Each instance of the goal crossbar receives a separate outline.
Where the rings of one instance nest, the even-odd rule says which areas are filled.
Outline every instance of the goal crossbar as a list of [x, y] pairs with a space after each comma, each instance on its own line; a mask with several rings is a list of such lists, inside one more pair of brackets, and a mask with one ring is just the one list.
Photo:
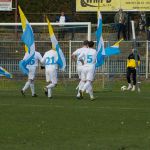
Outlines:
[[[87, 34], [87, 40], [91, 40], [91, 22], [70, 22], [62, 23], [52, 22], [51, 25], [55, 25], [58, 26], [56, 25], [61, 26], [62, 25], [63, 27], [63, 25], [67, 26], [76, 25], [83, 25], [87, 26], [88, 31], [87, 32], [88, 36]], [[21, 23], [0, 23], [0, 26], [21, 26]], [[35, 26], [46, 26], [49, 24], [45, 22], [43, 23], [39, 23], [41, 22], [35, 23], [34, 22], [32, 23], [31, 21], [30, 25]]]

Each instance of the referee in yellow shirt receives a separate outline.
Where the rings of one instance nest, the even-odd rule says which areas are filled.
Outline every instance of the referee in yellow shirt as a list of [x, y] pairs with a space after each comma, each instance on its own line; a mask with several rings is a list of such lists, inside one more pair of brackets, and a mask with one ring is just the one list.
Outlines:
[[[134, 49], [132, 49], [132, 53], [128, 56], [127, 63], [127, 76], [128, 86], [127, 90], [135, 91], [136, 81], [136, 57], [134, 53]], [[140, 59], [139, 55], [137, 55], [138, 65], [140, 64]], [[132, 73], [133, 85], [132, 87], [131, 80], [131, 75]]]

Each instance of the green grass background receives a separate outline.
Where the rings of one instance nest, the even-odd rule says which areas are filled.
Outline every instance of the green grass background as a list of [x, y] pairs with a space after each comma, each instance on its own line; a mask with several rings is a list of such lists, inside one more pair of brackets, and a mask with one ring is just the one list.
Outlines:
[[51, 100], [46, 98], [42, 90], [45, 84], [44, 82], [36, 82], [36, 92], [39, 96], [36, 98], [32, 98], [31, 95], [30, 90], [27, 90], [26, 97], [21, 97], [20, 90], [25, 81], [9, 81], [0, 81], [0, 150], [150, 150], [150, 83], [146, 81], [142, 83], [141, 88], [142, 89], [141, 93], [133, 92], [121, 92], [120, 89], [121, 85], [125, 85], [125, 82], [115, 81], [109, 86], [112, 88], [107, 91], [102, 89], [102, 84], [99, 80], [94, 83], [94, 88], [96, 100], [94, 101], [90, 101], [88, 95], [85, 95], [83, 100], [79, 100], [75, 99], [76, 93], [75, 89], [77, 82], [75, 81], [59, 83], [57, 87], [53, 91], [53, 99]]

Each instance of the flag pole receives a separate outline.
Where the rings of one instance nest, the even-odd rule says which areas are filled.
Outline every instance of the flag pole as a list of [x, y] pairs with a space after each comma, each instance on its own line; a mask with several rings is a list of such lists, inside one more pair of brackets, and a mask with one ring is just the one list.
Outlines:
[[[102, 66], [102, 74], [103, 72], [102, 77], [102, 88], [104, 91], [105, 83], [105, 79], [104, 70], [104, 66]], [[98, 5], [97, 16], [97, 20], [99, 18], [100, 8], [100, 0], [98, 0]]]
[[131, 23], [132, 31], [133, 42], [134, 50], [135, 59], [136, 63], [136, 68], [137, 74], [136, 72], [137, 82], [137, 88], [139, 89], [137, 89], [139, 93], [141, 91], [140, 86], [141, 82], [140, 81], [140, 75], [138, 61], [138, 50], [136, 46], [136, 41], [135, 28], [135, 23], [132, 19]]

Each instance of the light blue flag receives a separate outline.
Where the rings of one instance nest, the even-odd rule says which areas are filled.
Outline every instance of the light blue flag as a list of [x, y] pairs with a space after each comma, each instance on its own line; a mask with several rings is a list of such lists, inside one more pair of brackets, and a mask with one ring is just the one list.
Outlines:
[[109, 56], [116, 55], [120, 54], [120, 50], [119, 47], [112, 46], [108, 46], [110, 47], [105, 48], [105, 52], [106, 56]]
[[22, 59], [19, 63], [19, 66], [20, 70], [24, 73], [22, 74], [28, 75], [29, 71], [27, 67], [27, 66], [31, 61], [33, 58], [35, 54], [35, 50], [34, 35], [32, 29], [32, 28], [29, 23], [27, 20], [26, 27], [21, 38], [21, 39], [27, 47], [28, 49], [29, 50], [25, 53], [28, 53], [27, 57], [23, 60]]
[[63, 53], [58, 43], [56, 46], [56, 50], [58, 55], [58, 59], [57, 64], [59, 65], [60, 69], [64, 70], [66, 66], [66, 61]]
[[4, 76], [10, 79], [11, 77], [12, 79], [12, 74], [8, 72], [8, 71], [1, 67], [0, 68], [0, 75]]
[[116, 55], [120, 54], [120, 52], [119, 43], [124, 39], [122, 39], [120, 40], [113, 45], [114, 46], [109, 46], [106, 48], [105, 49], [105, 55], [108, 56]]
[[58, 56], [58, 60], [57, 63], [59, 66], [61, 70], [65, 70], [66, 64], [66, 60], [61, 48], [60, 47], [58, 42], [53, 31], [53, 29], [49, 20], [47, 19], [49, 18], [46, 18], [48, 23], [48, 28], [50, 37], [52, 44], [53, 49], [57, 51]]
[[21, 39], [28, 48], [28, 53], [30, 53], [31, 46], [33, 45], [34, 41], [34, 35], [31, 27], [27, 21], [26, 27], [21, 38]]
[[97, 46], [96, 45], [97, 55], [97, 60], [96, 67], [99, 67], [103, 65], [104, 63], [105, 51], [104, 47], [104, 43], [102, 35], [102, 17], [99, 11], [98, 13], [98, 22], [96, 34]]
[[27, 66], [31, 61], [33, 58], [35, 54], [35, 49], [34, 36], [32, 28], [24, 14], [20, 7], [19, 8], [19, 12], [22, 24], [23, 34], [21, 38], [22, 42], [23, 41], [25, 45], [25, 48], [26, 56], [23, 61], [22, 59], [19, 63], [19, 66], [20, 70], [24, 73], [22, 74], [28, 75], [29, 71], [27, 67]]

